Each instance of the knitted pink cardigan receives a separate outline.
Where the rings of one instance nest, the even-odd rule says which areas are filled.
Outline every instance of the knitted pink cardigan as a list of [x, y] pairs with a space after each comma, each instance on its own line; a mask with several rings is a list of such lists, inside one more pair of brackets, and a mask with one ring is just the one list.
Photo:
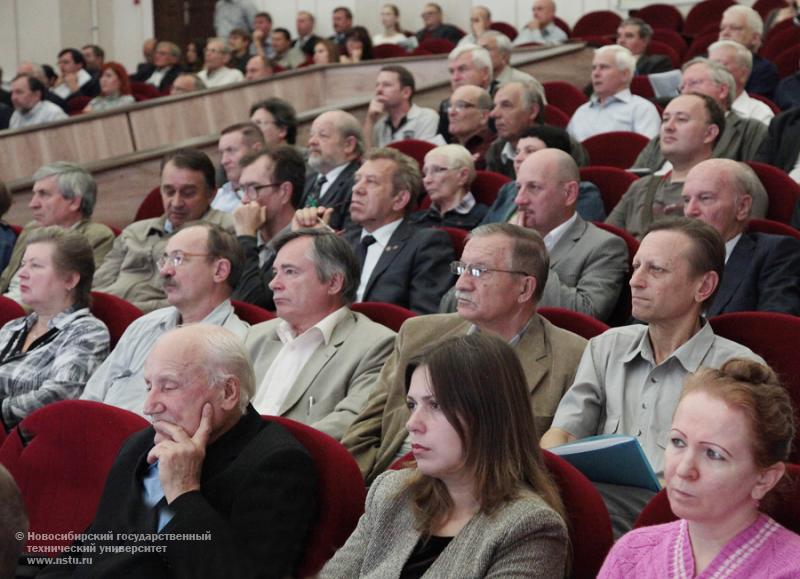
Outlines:
[[[767, 516], [762, 514], [753, 524], [731, 540], [698, 578], [707, 579], [735, 578], [746, 579], [800, 579], [800, 536], [786, 529]], [[636, 529], [623, 536], [614, 546], [605, 561], [597, 579], [619, 578], [624, 579], [643, 578], [686, 579], [695, 577], [695, 564], [686, 520], [680, 520], [671, 523]]]

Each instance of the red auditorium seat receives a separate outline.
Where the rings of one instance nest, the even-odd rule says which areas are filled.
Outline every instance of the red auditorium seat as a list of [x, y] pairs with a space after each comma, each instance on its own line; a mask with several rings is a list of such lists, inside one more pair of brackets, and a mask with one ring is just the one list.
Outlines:
[[67, 113], [69, 116], [73, 116], [81, 114], [92, 98], [87, 96], [82, 95], [78, 95], [73, 97], [68, 100], [66, 104], [67, 108]]
[[756, 219], [754, 218], [749, 221], [747, 225], [747, 232], [756, 232], [777, 235], [783, 235], [793, 237], [800, 240], [800, 231], [786, 224], [768, 219]]
[[275, 422], [287, 429], [309, 452], [313, 460], [318, 481], [318, 517], [311, 531], [304, 555], [295, 574], [299, 577], [314, 577], [340, 546], [346, 542], [364, 511], [366, 496], [364, 481], [357, 464], [348, 451], [336, 440], [324, 433], [304, 424], [286, 418], [271, 416], [262, 416], [262, 420]]
[[648, 46], [648, 53], [664, 55], [670, 58], [670, 60], [674, 69], [680, 68], [682, 60], [680, 55], [677, 50], [676, 50], [669, 45], [663, 42], [652, 39]]
[[263, 308], [249, 303], [236, 300], [231, 301], [235, 313], [240, 319], [252, 325], [275, 319], [275, 314]]
[[705, 55], [709, 46], [718, 40], [719, 35], [717, 31], [712, 31], [707, 33], [703, 33], [695, 37], [684, 55], [684, 63], [696, 57]]
[[655, 98], [655, 92], [648, 75], [637, 75], [632, 78], [630, 88], [632, 94], [640, 96], [647, 99], [651, 99]]
[[746, 162], [755, 172], [761, 181], [769, 197], [769, 205], [766, 218], [784, 223], [789, 224], [796, 204], [800, 198], [800, 186], [783, 171], [771, 165], [752, 161]]
[[798, 71], [798, 62], [800, 59], [800, 40], [796, 40], [794, 45], [781, 52], [775, 57], [774, 62], [775, 65], [781, 78], [785, 78], [792, 75]]
[[661, 29], [667, 29], [679, 32], [682, 30], [684, 21], [682, 13], [673, 5], [665, 4], [651, 4], [638, 10], [631, 11], [631, 15], [640, 18], [650, 25], [654, 30]]
[[[766, 59], [774, 61], [781, 53], [794, 46], [800, 44], [800, 29], [795, 27], [791, 27], [775, 33], [772, 33], [764, 43], [759, 51], [759, 55]], [[797, 67], [797, 60], [795, 60], [795, 71]]]
[[632, 166], [642, 149], [648, 144], [650, 139], [641, 134], [625, 131], [613, 131], [592, 136], [581, 142], [589, 156], [591, 165], [597, 165], [617, 167], [622, 169], [626, 169]]
[[[36, 411], [26, 418], [9, 434], [0, 451], [0, 461], [14, 477], [21, 491], [30, 522], [30, 531], [39, 534], [81, 533], [93, 520], [108, 473], [123, 442], [132, 434], [148, 426], [149, 422], [135, 413], [98, 402], [77, 400], [69, 400], [52, 403]], [[67, 547], [71, 540], [43, 540], [34, 538], [27, 543], [28, 548], [49, 545]], [[53, 556], [57, 554], [45, 552], [44, 556]]]
[[164, 212], [163, 204], [160, 192], [160, 186], [157, 186], [148, 193], [145, 197], [137, 210], [134, 221], [138, 221], [161, 216]]
[[373, 59], [383, 59], [400, 57], [404, 57], [408, 56], [408, 52], [402, 47], [396, 44], [390, 44], [380, 44], [373, 47]]
[[[748, 96], [753, 99], [760, 101], [769, 106], [775, 115], [781, 114], [780, 108], [771, 100], [765, 96], [754, 93], [748, 93]], [[800, 52], [798, 52], [798, 56], [800, 56]]]
[[757, 0], [752, 6], [753, 9], [757, 11], [764, 21], [767, 17], [767, 16], [771, 10], [776, 9], [782, 8], [786, 3], [782, 0]]
[[559, 108], [548, 103], [544, 108], [544, 119], [546, 124], [566, 129], [570, 119], [568, 115]]
[[554, 20], [554, 24], [564, 31], [567, 37], [572, 37], [572, 32], [570, 26], [562, 19], [555, 15]]
[[696, 4], [690, 9], [684, 22], [683, 33], [689, 35], [696, 35], [702, 32], [711, 25], [718, 24], [721, 20], [723, 12], [730, 6], [737, 3], [731, 0], [705, 0]]
[[90, 310], [93, 315], [105, 323], [108, 328], [110, 335], [110, 348], [114, 348], [124, 332], [131, 323], [143, 315], [143, 313], [139, 308], [123, 299], [111, 294], [95, 291], [91, 291], [91, 305]]
[[456, 45], [446, 39], [426, 39], [419, 44], [418, 48], [429, 52], [432, 54], [447, 54], [455, 48]]
[[476, 177], [471, 186], [471, 190], [477, 202], [482, 203], [490, 207], [494, 202], [497, 196], [499, 189], [505, 184], [512, 180], [505, 175], [491, 171], [479, 170], [476, 173]]
[[0, 328], [10, 321], [26, 315], [26, 313], [23, 307], [15, 301], [3, 295], [0, 295]]
[[572, 84], [561, 81], [549, 81], [543, 83], [547, 100], [551, 104], [557, 107], [566, 114], [571, 117], [578, 108], [588, 100], [584, 93]]
[[582, 181], [588, 181], [593, 183], [600, 189], [606, 214], [610, 214], [613, 209], [630, 186], [638, 177], [634, 174], [625, 170], [616, 167], [596, 166], [580, 167], [579, 169]]
[[415, 159], [419, 166], [421, 172], [424, 165], [424, 158], [427, 153], [437, 146], [427, 141], [412, 139], [405, 139], [407, 140], [398, 141], [391, 143], [388, 146], [397, 150]]
[[510, 24], [503, 22], [493, 22], [490, 26], [491, 29], [500, 32], [506, 36], [513, 41], [517, 37], [518, 33], [516, 28]]
[[138, 82], [133, 82], [131, 85], [131, 92], [137, 102], [158, 98], [164, 95], [156, 87], [148, 83]]
[[620, 23], [622, 19], [619, 15], [612, 11], [608, 10], [599, 10], [586, 13], [578, 19], [572, 30], [572, 37], [576, 38], [588, 36], [593, 36], [616, 35]]
[[441, 226], [437, 228], [446, 232], [450, 238], [456, 259], [460, 259], [469, 234], [468, 232], [462, 229], [454, 227]]
[[379, 302], [361, 302], [350, 305], [351, 310], [362, 314], [368, 317], [374, 322], [385, 326], [393, 331], [398, 332], [403, 323], [408, 319], [417, 315], [416, 313], [400, 306], [394, 304]]
[[[778, 494], [774, 503], [767, 501], [764, 512], [782, 525], [795, 533], [800, 533], [800, 493], [797, 484], [790, 484], [785, 495]], [[671, 509], [666, 491], [663, 489], [653, 497], [641, 512], [635, 523], [634, 528], [650, 526], [667, 523], [678, 519]], [[787, 470], [785, 476], [791, 481], [800, 480], [800, 465], [794, 464], [786, 464]]]
[[598, 221], [593, 221], [594, 225], [616, 235], [625, 241], [628, 251], [628, 264], [629, 266], [628, 275], [620, 293], [617, 303], [610, 319], [610, 325], [614, 327], [629, 324], [631, 316], [631, 289], [628, 282], [632, 273], [632, 267], [633, 259], [639, 248], [639, 241], [624, 229]]
[[585, 338], [590, 339], [605, 332], [609, 327], [607, 324], [588, 315], [563, 308], [553, 307], [541, 307], [536, 310], [540, 314], [554, 325], [565, 330], [572, 332]]
[[661, 28], [658, 28], [654, 30], [652, 39], [666, 44], [673, 48], [679, 54], [682, 62], [686, 52], [688, 49], [688, 45], [684, 37], [674, 30]]

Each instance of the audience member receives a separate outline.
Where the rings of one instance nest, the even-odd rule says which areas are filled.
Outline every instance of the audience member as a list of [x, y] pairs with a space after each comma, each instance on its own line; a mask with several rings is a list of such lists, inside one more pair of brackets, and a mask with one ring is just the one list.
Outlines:
[[199, 91], [207, 88], [204, 82], [200, 79], [198, 75], [191, 73], [184, 73], [177, 76], [170, 89], [170, 95], [176, 95]]
[[373, 35], [372, 40], [373, 46], [384, 44], [397, 44], [409, 51], [417, 48], [418, 42], [415, 36], [406, 36], [400, 25], [400, 14], [397, 5], [388, 3], [383, 5], [380, 13], [383, 32]]
[[13, 202], [13, 198], [9, 189], [3, 181], [0, 181], [0, 266], [4, 270], [7, 266], [10, 260], [18, 236], [14, 230], [3, 218], [10, 208]]
[[[695, 93], [706, 95], [715, 100], [725, 115], [725, 122], [718, 140], [713, 149], [713, 157], [744, 161], [753, 160], [766, 135], [767, 130], [764, 124], [754, 119], [742, 118], [731, 109], [735, 92], [735, 82], [732, 75], [721, 65], [703, 58], [695, 58], [684, 64], [680, 90], [682, 94]], [[633, 166], [663, 172], [669, 170], [669, 166], [665, 164], [664, 156], [660, 150], [660, 139], [653, 139], [641, 152]]]
[[[785, 77], [780, 81], [775, 92], [774, 101], [777, 106], [783, 111], [800, 106], [800, 70], [793, 74]], [[797, 68], [800, 69], [800, 64]]]
[[490, 94], [482, 88], [472, 85], [464, 85], [454, 90], [451, 96], [447, 112], [449, 123], [450, 142], [461, 145], [466, 148], [475, 159], [475, 168], [482, 170], [486, 168], [486, 154], [495, 137], [494, 133], [489, 126], [490, 114], [492, 107], [492, 100]]
[[314, 49], [313, 59], [313, 63], [319, 65], [339, 63], [339, 46], [333, 41], [328, 39], [324, 39], [317, 42]]
[[227, 180], [217, 191], [211, 204], [211, 208], [227, 213], [232, 213], [241, 203], [243, 194], [239, 181], [241, 170], [240, 161], [248, 154], [257, 151], [266, 146], [265, 140], [261, 129], [252, 122], [244, 122], [226, 127], [221, 133], [218, 145], [221, 166], [224, 170]]
[[717, 295], [706, 312], [707, 316], [736, 311], [774, 311], [800, 316], [800, 241], [788, 236], [773, 235], [746, 231], [754, 196], [764, 192], [759, 179], [750, 167], [742, 163], [725, 159], [710, 159], [695, 166], [688, 174], [683, 189], [683, 210], [687, 217], [699, 219], [714, 227], [725, 242], [726, 256], [725, 271]]
[[231, 68], [241, 71], [243, 74], [246, 73], [246, 67], [250, 57], [250, 45], [251, 41], [249, 32], [241, 28], [235, 28], [229, 32], [227, 39], [230, 50], [230, 59], [227, 65]]
[[99, 266], [111, 249], [114, 239], [114, 234], [108, 226], [93, 222], [91, 218], [97, 200], [97, 186], [91, 175], [76, 164], [65, 162], [57, 162], [40, 167], [33, 175], [33, 193], [28, 206], [34, 219], [24, 227], [15, 245], [8, 264], [0, 276], [0, 291], [18, 302], [22, 299], [21, 290], [20, 269], [30, 238], [35, 231], [42, 227], [55, 226], [76, 231], [87, 239], [94, 256], [94, 265]]
[[99, 77], [100, 89], [100, 94], [92, 99], [83, 110], [83, 113], [100, 112], [123, 106], [131, 105], [136, 101], [132, 95], [127, 73], [124, 67], [120, 64], [111, 60], [103, 65]]
[[295, 110], [289, 102], [279, 98], [273, 97], [253, 104], [250, 109], [250, 121], [257, 125], [262, 132], [266, 145], [271, 147], [284, 144], [294, 145], [296, 141], [298, 123]]
[[395, 460], [413, 449], [404, 427], [409, 418], [405, 382], [405, 370], [409, 361], [434, 344], [450, 337], [488, 333], [498, 335], [514, 347], [523, 366], [531, 411], [535, 419], [537, 432], [545, 432], [560, 399], [573, 380], [578, 363], [586, 343], [583, 338], [554, 326], [535, 312], [547, 278], [547, 253], [540, 237], [535, 232], [506, 224], [493, 224], [479, 227], [472, 232], [460, 260], [451, 266], [459, 277], [457, 282], [458, 314], [413, 317], [404, 323], [396, 341], [395, 351], [386, 362], [365, 408], [344, 436], [342, 442], [355, 458], [368, 484]]
[[448, 144], [434, 148], [425, 155], [423, 173], [423, 187], [430, 199], [430, 206], [411, 215], [411, 222], [427, 227], [454, 227], [469, 231], [478, 226], [488, 210], [488, 206], [477, 202], [470, 189], [476, 175], [474, 161], [469, 151], [461, 145]]
[[794, 18], [798, 16], [798, 5], [797, 0], [783, 0], [784, 6], [774, 8], [769, 11], [764, 21], [764, 29], [765, 33], [772, 29], [777, 24], [790, 18]]
[[192, 73], [199, 73], [204, 67], [205, 41], [204, 39], [198, 39], [189, 42], [186, 47], [185, 54], [185, 71]]
[[512, 47], [510, 39], [505, 35], [495, 30], [487, 30], [477, 39], [477, 44], [488, 51], [492, 60], [493, 77], [498, 87], [511, 82], [518, 82], [530, 84], [543, 96], [544, 92], [543, 85], [534, 77], [511, 66], [510, 62]]
[[[362, 270], [355, 301], [383, 302], [392, 303], [419, 313], [434, 313], [442, 296], [453, 283], [448, 271], [448, 265], [454, 256], [449, 236], [442, 230], [421, 227], [411, 222], [410, 215], [416, 205], [422, 186], [419, 168], [415, 160], [392, 148], [374, 149], [366, 155], [364, 164], [356, 171], [349, 216], [355, 225], [344, 232], [344, 238], [355, 251]], [[318, 226], [320, 220], [325, 224], [332, 212], [324, 206], [297, 211], [293, 228]]]
[[134, 304], [146, 313], [168, 305], [167, 296], [162, 285], [157, 260], [162, 256], [169, 237], [190, 221], [202, 220], [219, 225], [232, 232], [232, 219], [229, 215], [209, 208], [214, 192], [214, 167], [207, 155], [196, 149], [180, 149], [165, 156], [161, 164], [161, 199], [166, 212], [163, 216], [135, 222], [125, 228], [114, 241], [113, 248], [97, 271], [93, 289], [113, 294]]
[[249, 326], [237, 317], [230, 302], [231, 293], [237, 284], [243, 268], [243, 254], [233, 235], [210, 222], [187, 226], [170, 238], [164, 253], [158, 260], [159, 274], [162, 279], [169, 306], [154, 311], [134, 321], [127, 329], [110, 355], [90, 377], [82, 394], [82, 399], [99, 401], [143, 415], [147, 389], [144, 377], [144, 364], [156, 340], [166, 332], [176, 327], [202, 323], [224, 327], [243, 340]]
[[688, 376], [665, 443], [665, 485], [670, 509], [680, 520], [665, 524], [639, 528], [618, 541], [608, 556], [598, 577], [604, 579], [675, 574], [679, 576], [788, 577], [800, 574], [800, 537], [758, 510], [761, 506], [779, 499], [794, 481], [786, 481], [786, 466], [795, 432], [792, 401], [773, 371], [766, 366], [742, 359], [731, 359], [718, 370], [703, 368]]
[[492, 19], [490, 9], [485, 6], [475, 6], [471, 9], [470, 16], [470, 32], [465, 35], [458, 41], [458, 45], [467, 44], [478, 44], [478, 40], [483, 33], [491, 30]]
[[205, 49], [205, 68], [198, 73], [198, 77], [203, 81], [207, 88], [213, 88], [230, 84], [242, 81], [244, 77], [243, 73], [237, 69], [229, 68], [227, 65], [230, 55], [230, 49], [225, 39], [220, 37], [208, 39]]
[[442, 9], [440, 5], [428, 2], [424, 7], [421, 16], [425, 26], [416, 33], [417, 40], [420, 44], [426, 40], [431, 39], [441, 39], [449, 41], [455, 46], [463, 35], [463, 32], [453, 25], [444, 23]]
[[[263, 420], [248, 402], [254, 392], [254, 374], [242, 342], [225, 328], [209, 325], [192, 325], [171, 330], [157, 340], [145, 363], [145, 380], [149, 387], [144, 410], [154, 424], [128, 438], [111, 467], [93, 522], [74, 548], [99, 544], [88, 568], [80, 557], [64, 557], [42, 574], [46, 577], [85, 575], [115, 577], [146, 572], [148, 577], [284, 577], [290, 575], [302, 555], [316, 511], [316, 479], [313, 462], [306, 449], [278, 423]], [[142, 549], [142, 536], [152, 548]]]
[[362, 129], [358, 121], [350, 114], [340, 110], [333, 110], [321, 114], [312, 123], [309, 135], [308, 148], [308, 166], [311, 171], [307, 177], [301, 207], [323, 206], [332, 210], [329, 225], [336, 230], [343, 229], [349, 221], [349, 210], [355, 173], [360, 165], [360, 159], [365, 150]]
[[85, 61], [85, 68], [91, 75], [95, 77], [99, 75], [104, 64], [105, 54], [104, 50], [99, 46], [95, 44], [87, 44], [82, 47], [81, 52]]
[[[448, 72], [450, 76], [450, 84], [453, 91], [462, 86], [470, 85], [479, 87], [493, 93], [496, 87], [492, 79], [493, 73], [491, 55], [482, 47], [467, 44], [457, 47], [448, 54]], [[438, 132], [446, 141], [450, 141], [448, 110], [450, 102], [450, 98], [445, 98], [440, 102], [439, 111], [440, 120]]]
[[59, 106], [46, 99], [48, 90], [42, 82], [34, 77], [22, 74], [15, 77], [11, 83], [11, 98], [14, 108], [14, 112], [9, 119], [9, 128], [14, 129], [27, 127], [67, 119], [67, 114]]
[[252, 327], [248, 334], [246, 345], [255, 364], [257, 386], [253, 404], [260, 414], [282, 416], [308, 424], [338, 440], [363, 408], [375, 381], [394, 344], [394, 332], [349, 309], [349, 305], [355, 300], [359, 274], [358, 260], [349, 245], [337, 235], [320, 229], [302, 229], [280, 235], [272, 244], [277, 254], [274, 260], [274, 275], [269, 285], [273, 292], [278, 318]]
[[[157, 87], [161, 93], [166, 93], [170, 92], [171, 87], [177, 77], [183, 72], [183, 68], [180, 64], [181, 54], [181, 50], [175, 43], [166, 41], [160, 41], [156, 46], [153, 56], [153, 65], [140, 73], [131, 76], [130, 80], [134, 82], [145, 82]], [[203, 68], [201, 66], [198, 71]]]
[[297, 48], [303, 52], [307, 58], [312, 57], [314, 52], [314, 48], [316, 44], [322, 38], [314, 34], [315, 20], [314, 16], [310, 11], [302, 10], [297, 13], [296, 21], [296, 25], [298, 37], [293, 42], [293, 47]]
[[[633, 317], [646, 323], [613, 328], [590, 340], [581, 360], [574, 382], [559, 404], [551, 428], [542, 438], [542, 446], [548, 448], [593, 435], [618, 433], [636, 437], [653, 469], [659, 475], [663, 475], [665, 434], [669, 429], [669, 421], [679, 400], [685, 376], [703, 366], [718, 367], [733, 357], [759, 358], [745, 347], [716, 335], [701, 315], [705, 306], [713, 300], [723, 273], [725, 252], [723, 240], [712, 227], [697, 220], [674, 218], [654, 223], [643, 238], [633, 262], [634, 273], [631, 279]], [[629, 529], [640, 510], [653, 495], [652, 491], [640, 488], [595, 483], [603, 495], [610, 512], [616, 536]]]
[[750, 75], [752, 69], [753, 55], [747, 48], [735, 41], [729, 40], [719, 40], [708, 47], [708, 59], [724, 67], [732, 76], [735, 82], [735, 91], [730, 109], [741, 117], [755, 119], [767, 125], [775, 115], [770, 107], [763, 102], [750, 97], [744, 87]]
[[380, 476], [370, 488], [366, 510], [353, 534], [319, 575], [323, 578], [362, 577], [378, 574], [384, 577], [405, 577], [412, 568], [415, 576], [436, 575], [451, 577], [529, 576], [560, 577], [565, 573], [569, 541], [563, 506], [556, 486], [543, 466], [536, 428], [527, 407], [528, 390], [527, 377], [514, 350], [496, 336], [479, 334], [456, 337], [430, 347], [422, 356], [414, 358], [400, 371], [410, 415], [406, 423], [415, 460], [411, 467]]
[[369, 33], [363, 26], [355, 26], [346, 32], [345, 39], [344, 50], [340, 52], [340, 63], [357, 63], [366, 60], [370, 60], [373, 58], [372, 51], [372, 45]]
[[770, 123], [768, 134], [764, 140], [755, 158], [756, 161], [770, 164], [781, 169], [797, 182], [800, 183], [800, 108], [794, 108], [780, 114]]
[[720, 24], [719, 40], [733, 40], [743, 45], [753, 53], [752, 70], [744, 90], [750, 93], [755, 93], [771, 99], [780, 78], [776, 66], [770, 61], [758, 55], [757, 52], [761, 46], [763, 37], [763, 21], [758, 12], [748, 6], [742, 5], [731, 5], [723, 14]]
[[633, 132], [652, 138], [658, 135], [660, 123], [659, 114], [654, 104], [646, 99], [630, 92], [630, 85], [635, 71], [635, 59], [628, 49], [619, 45], [608, 45], [596, 49], [592, 64], [592, 87], [594, 92], [589, 101], [580, 106], [573, 114], [567, 127], [568, 132], [578, 141], [583, 141], [594, 135], [615, 131]]
[[270, 59], [274, 58], [274, 50], [272, 46], [271, 34], [272, 30], [272, 16], [267, 12], [259, 12], [255, 14], [250, 49], [252, 55], [258, 55]]
[[250, 0], [217, 0], [215, 4], [214, 15], [214, 27], [217, 37], [227, 38], [233, 29], [240, 28], [247, 31], [252, 30], [254, 24], [256, 13], [256, 9]]
[[89, 312], [90, 294], [94, 265], [92, 249], [85, 237], [76, 231], [52, 226], [39, 229], [29, 236], [19, 272], [21, 301], [31, 312], [28, 316], [9, 321], [0, 330], [0, 401], [0, 424], [7, 432], [34, 411], [50, 403], [79, 396], [87, 379], [108, 354], [110, 337], [106, 325]]
[[251, 81], [256, 80], [260, 80], [271, 77], [274, 73], [273, 63], [269, 60], [259, 55], [249, 57], [245, 69], [245, 79]]
[[285, 69], [293, 69], [298, 67], [305, 62], [306, 58], [304, 53], [298, 48], [292, 46], [292, 41], [290, 33], [286, 28], [275, 28], [272, 32], [272, 45], [274, 52], [274, 63]]
[[436, 136], [439, 120], [438, 114], [432, 109], [420, 107], [412, 103], [415, 92], [415, 80], [413, 74], [405, 67], [398, 65], [388, 65], [381, 68], [376, 79], [375, 96], [370, 103], [365, 119], [363, 131], [366, 149], [383, 147], [393, 142], [409, 139], [430, 140]]
[[136, 75], [142, 74], [147, 70], [152, 70], [154, 63], [154, 52], [158, 42], [157, 38], [146, 38], [142, 45], [142, 53], [143, 61], [137, 65]]
[[24, 503], [20, 492], [13, 478], [6, 468], [0, 465], [0, 577], [15, 577], [19, 557], [23, 551], [29, 527], [29, 523]]
[[533, 16], [532, 20], [519, 30], [519, 34], [514, 41], [515, 46], [529, 43], [550, 44], [561, 44], [567, 40], [567, 35], [555, 22], [556, 5], [555, 0], [534, 0], [532, 8]]
[[245, 264], [242, 278], [233, 294], [233, 299], [244, 301], [271, 310], [275, 310], [272, 290], [269, 284], [273, 275], [273, 264], [276, 253], [273, 241], [279, 234], [289, 230], [295, 211], [299, 206], [305, 182], [305, 165], [301, 156], [294, 147], [284, 145], [271, 147], [246, 156], [242, 160], [240, 182], [244, 195], [242, 204], [233, 213], [236, 235], [245, 255]]
[[332, 26], [334, 34], [329, 38], [337, 44], [340, 50], [344, 50], [345, 36], [346, 32], [353, 26], [353, 16], [351, 11], [348, 7], [340, 6], [333, 9], [332, 14]]
[[653, 35], [653, 28], [646, 22], [639, 18], [631, 17], [622, 21], [617, 30], [616, 44], [627, 48], [635, 58], [635, 75], [646, 75], [668, 71], [674, 68], [672, 62], [667, 55], [648, 53], [648, 47]]
[[93, 97], [99, 95], [99, 83], [85, 69], [85, 61], [83, 55], [79, 50], [72, 48], [66, 48], [58, 53], [58, 63], [60, 74], [57, 83], [52, 89], [55, 94], [65, 100], [78, 95]]
[[512, 81], [498, 88], [494, 98], [494, 105], [489, 116], [494, 122], [497, 137], [486, 152], [486, 164], [488, 170], [506, 175], [513, 180], [516, 176], [514, 161], [517, 143], [521, 135], [533, 126], [543, 123], [543, 92], [532, 84]]
[[[17, 75], [25, 75], [33, 77], [40, 81], [43, 87], [47, 88], [44, 95], [43, 99], [51, 102], [55, 104], [65, 112], [67, 111], [67, 106], [66, 101], [48, 89], [52, 85], [48, 75], [45, 71], [45, 66], [30, 62], [21, 62], [17, 68]], [[13, 102], [9, 92], [9, 101], [13, 107]], [[47, 68], [55, 75], [51, 68], [48, 64]]]
[[665, 156], [672, 166], [671, 170], [663, 175], [652, 175], [636, 180], [628, 189], [607, 218], [606, 222], [625, 229], [635, 237], [641, 238], [650, 224], [664, 215], [682, 215], [682, 188], [689, 170], [700, 162], [712, 157], [712, 151], [726, 125], [725, 117], [722, 110], [713, 98], [699, 93], [686, 93], [671, 100], [664, 110], [659, 140], [659, 154]]

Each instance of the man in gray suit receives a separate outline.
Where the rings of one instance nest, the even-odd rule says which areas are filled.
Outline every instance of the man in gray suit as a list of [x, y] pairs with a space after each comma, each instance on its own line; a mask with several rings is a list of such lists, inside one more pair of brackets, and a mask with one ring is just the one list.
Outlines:
[[517, 178], [519, 189], [515, 202], [519, 209], [517, 216], [520, 225], [536, 230], [542, 237], [550, 257], [550, 270], [540, 302], [541, 305], [565, 308], [584, 313], [602, 320], [609, 320], [628, 274], [628, 252], [624, 240], [582, 219], [575, 210], [579, 191], [580, 174], [574, 159], [564, 151], [550, 148], [538, 151], [532, 154], [521, 164]]
[[394, 345], [394, 332], [349, 309], [348, 305], [354, 301], [359, 281], [359, 268], [356, 256], [346, 242], [332, 233], [318, 229], [301, 229], [282, 234], [272, 242], [277, 252], [273, 266], [273, 278], [269, 285], [273, 292], [278, 318], [252, 327], [245, 342], [254, 363], [257, 388], [252, 402], [258, 413], [282, 416], [308, 424], [338, 439], [361, 411], [380, 372]]

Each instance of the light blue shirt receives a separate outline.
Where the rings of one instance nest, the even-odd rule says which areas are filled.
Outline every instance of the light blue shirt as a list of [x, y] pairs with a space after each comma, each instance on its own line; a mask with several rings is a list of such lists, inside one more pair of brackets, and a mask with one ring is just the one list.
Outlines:
[[158, 460], [147, 469], [142, 481], [143, 487], [143, 498], [145, 503], [148, 507], [157, 509], [158, 515], [157, 531], [160, 532], [169, 522], [174, 516], [174, 512], [166, 503], [158, 505], [165, 497], [159, 476]]
[[660, 116], [654, 104], [647, 100], [631, 93], [629, 89], [625, 89], [608, 98], [602, 104], [596, 94], [592, 96], [589, 102], [583, 104], [574, 113], [566, 130], [579, 142], [598, 134], [616, 131], [626, 131], [641, 134], [651, 139], [659, 135], [661, 121]]
[[517, 37], [513, 40], [513, 45], [517, 46], [528, 43], [535, 42], [548, 45], [561, 44], [567, 40], [567, 36], [565, 32], [553, 22], [543, 28], [534, 30], [524, 26], [519, 32]]

